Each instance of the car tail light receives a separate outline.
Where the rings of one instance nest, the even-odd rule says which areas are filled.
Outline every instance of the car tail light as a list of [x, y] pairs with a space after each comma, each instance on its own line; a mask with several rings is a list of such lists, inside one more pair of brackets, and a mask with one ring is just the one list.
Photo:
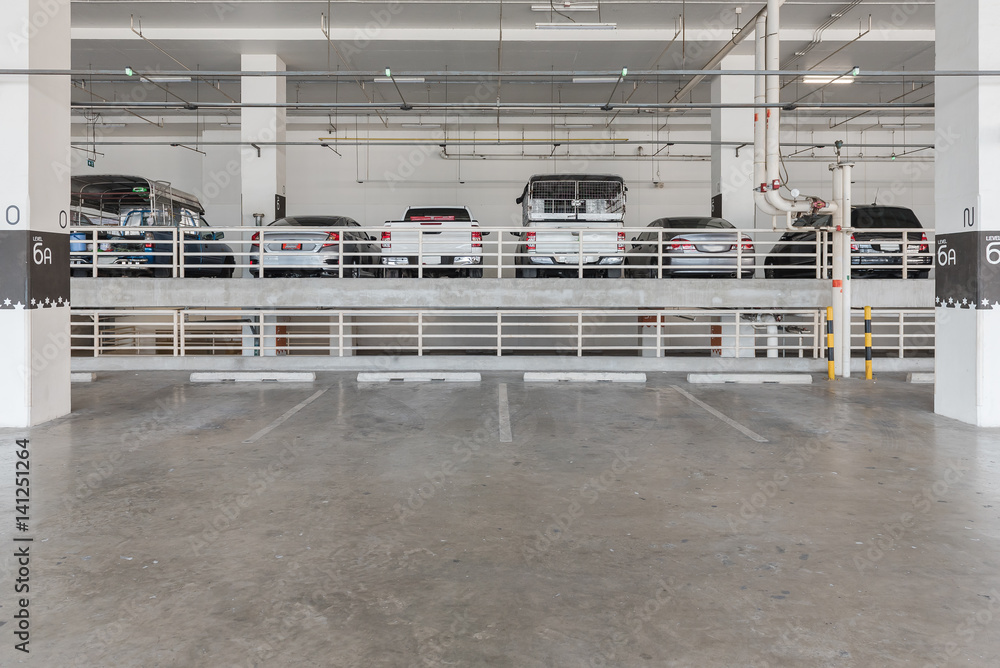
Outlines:
[[[927, 243], [923, 243], [919, 246], [918, 253], [927, 253], [929, 250], [929, 246]], [[922, 232], [921, 237], [921, 242], [927, 242], [928, 240], [926, 234]]]
[[472, 241], [472, 247], [477, 248], [482, 248], [482, 235], [481, 231], [472, 231], [471, 235]]
[[683, 237], [674, 237], [670, 243], [670, 249], [676, 251], [683, 251], [694, 250], [695, 246], [687, 239]]
[[856, 240], [854, 234], [852, 234], [850, 238], [851, 244], [851, 252], [858, 252], [859, 248], [858, 244], [854, 243]]
[[391, 231], [383, 231], [381, 234], [381, 239], [382, 243], [381, 244], [382, 248], [391, 248]]
[[[751, 237], [746, 236], [741, 237], [743, 251], [753, 252], [754, 248]], [[734, 243], [730, 248], [731, 251], [736, 251], [736, 246]]]
[[[334, 242], [339, 241], [339, 232], [328, 232], [328, 235], [326, 241], [329, 242], [333, 241]], [[337, 244], [331, 243], [324, 243], [321, 248], [326, 248], [335, 246]]]
[[617, 249], [621, 253], [625, 252], [625, 244], [626, 236], [624, 232], [618, 232], [617, 237], [618, 242]]
[[152, 232], [146, 232], [144, 235], [144, 239], [146, 240], [145, 245], [145, 250], [152, 252], [153, 248], [153, 242], [154, 236]]
[[536, 249], [536, 232], [532, 231], [526, 232], [526, 242], [527, 242], [525, 247], [527, 252], [534, 252]]
[[260, 234], [259, 232], [255, 232], [251, 237], [252, 243], [253, 241], [252, 246], [257, 246], [260, 238]]

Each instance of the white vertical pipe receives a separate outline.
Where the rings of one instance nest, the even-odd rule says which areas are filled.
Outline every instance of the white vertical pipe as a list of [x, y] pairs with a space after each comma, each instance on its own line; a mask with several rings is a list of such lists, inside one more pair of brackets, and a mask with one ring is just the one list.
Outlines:
[[[831, 227], [835, 230], [831, 233], [832, 260], [831, 303], [834, 315], [834, 372], [836, 377], [842, 375], [844, 367], [849, 367], [849, 361], [843, 354], [844, 348], [842, 344], [843, 329], [842, 324], [845, 318], [843, 296], [843, 279], [844, 271], [843, 240], [844, 234], [840, 230], [843, 225], [843, 210], [840, 206], [843, 200], [843, 188], [842, 165], [838, 163], [829, 167], [833, 173], [833, 197], [838, 206], [832, 213]], [[825, 269], [822, 278], [827, 278]]]
[[[851, 243], [851, 234], [848, 230], [842, 234], [844, 266], [841, 296], [843, 303], [842, 309], [844, 314], [840, 322], [842, 330], [840, 338], [842, 342], [844, 363], [842, 377], [849, 378], [851, 374], [850, 362], [851, 322], [852, 307], [851, 288], [851, 261], [850, 257]], [[851, 186], [852, 172], [852, 164], [841, 164], [840, 170], [842, 181], [841, 191], [842, 199], [838, 203], [843, 227], [849, 229], [852, 224], [851, 212], [852, 200], [852, 190]]]

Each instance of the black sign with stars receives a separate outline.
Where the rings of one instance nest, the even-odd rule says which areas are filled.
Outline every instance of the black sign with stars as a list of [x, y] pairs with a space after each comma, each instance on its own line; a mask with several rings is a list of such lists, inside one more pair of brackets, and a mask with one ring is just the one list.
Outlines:
[[31, 309], [69, 306], [70, 292], [69, 267], [69, 235], [64, 233], [54, 233], [25, 230], [0, 230], [0, 309]]
[[936, 306], [948, 308], [985, 309], [1000, 308], [1000, 232], [971, 231], [937, 236], [934, 251], [936, 269]]

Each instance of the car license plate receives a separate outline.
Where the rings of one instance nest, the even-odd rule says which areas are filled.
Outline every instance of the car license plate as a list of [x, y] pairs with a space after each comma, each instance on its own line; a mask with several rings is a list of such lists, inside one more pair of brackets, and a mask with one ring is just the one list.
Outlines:
[[888, 253], [895, 253], [900, 251], [900, 244], [881, 244], [880, 246], [882, 251]]
[[302, 250], [302, 244], [283, 243], [280, 249], [284, 251], [289, 250]]

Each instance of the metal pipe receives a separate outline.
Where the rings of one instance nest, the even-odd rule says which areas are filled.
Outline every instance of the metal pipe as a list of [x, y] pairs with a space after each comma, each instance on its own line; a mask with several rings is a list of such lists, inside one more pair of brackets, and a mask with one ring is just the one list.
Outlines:
[[762, 105], [766, 102], [764, 77], [762, 73], [766, 68], [765, 47], [766, 41], [766, 10], [762, 10], [757, 16], [755, 23], [755, 65], [759, 74], [755, 78], [755, 103], [756, 107], [754, 111], [754, 175], [753, 186], [755, 190], [755, 200], [758, 207], [762, 212], [772, 217], [772, 227], [775, 226], [773, 218], [782, 212], [770, 205], [762, 195], [766, 190], [766, 149], [765, 145], [766, 133], [766, 119], [769, 113]]

